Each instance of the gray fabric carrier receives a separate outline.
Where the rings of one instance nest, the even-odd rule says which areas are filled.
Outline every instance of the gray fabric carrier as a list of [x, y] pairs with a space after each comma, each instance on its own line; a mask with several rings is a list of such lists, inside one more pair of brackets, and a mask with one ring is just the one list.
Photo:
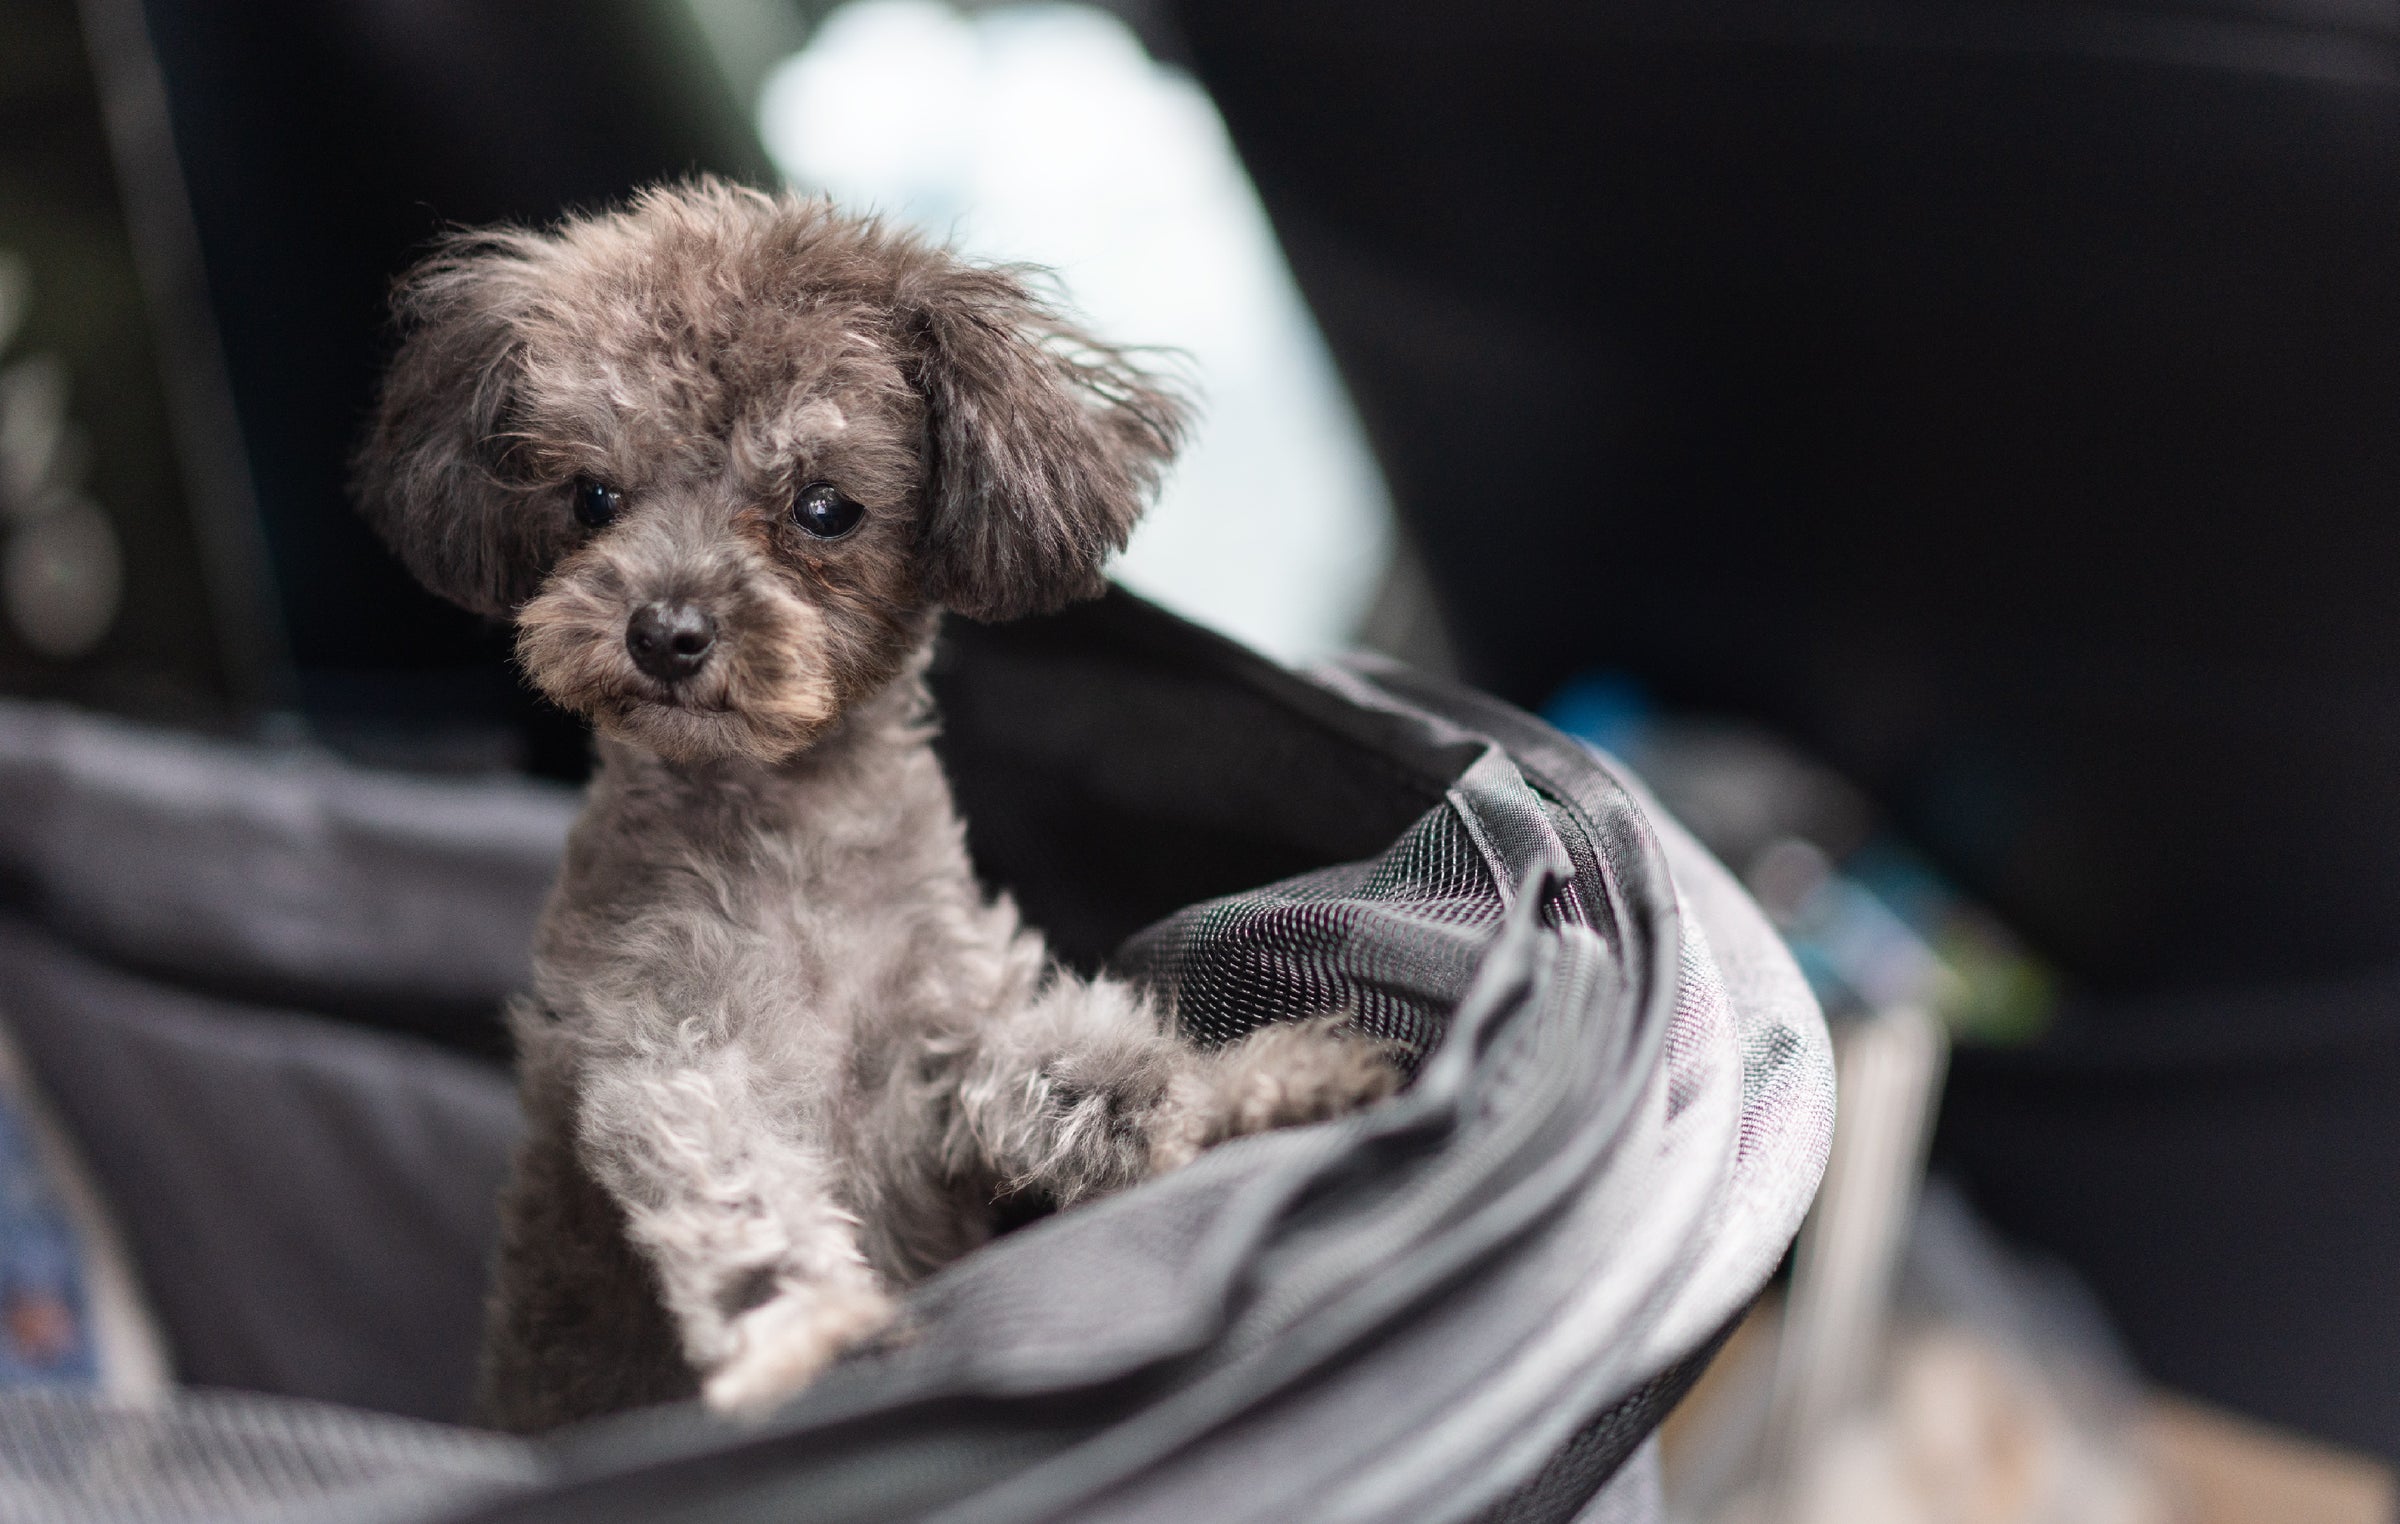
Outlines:
[[[371, 869], [389, 860], [416, 893], [453, 881], [469, 903], [554, 854], [569, 802], [519, 785], [398, 780], [37, 709], [0, 709], [0, 786], [43, 804], [0, 831], [8, 873], [31, 884], [0, 938], [0, 1009], [113, 1199], [190, 1377], [251, 1386], [129, 1412], [62, 1397], [0, 1397], [0, 1515], [13, 1519], [942, 1520], [1641, 1520], [1656, 1513], [1651, 1432], [1781, 1256], [1814, 1189], [1830, 1135], [1833, 1078], [1822, 1023], [1798, 973], [1739, 885], [1607, 762], [1505, 705], [1365, 664], [1293, 676], [1121, 598], [1029, 636], [970, 632], [941, 682], [979, 862], [1077, 957], [1079, 938], [1167, 993], [1195, 1041], [1224, 1042], [1265, 1022], [1341, 1011], [1414, 1055], [1410, 1088], [1364, 1116], [1230, 1143], [1169, 1177], [1012, 1232], [912, 1292], [913, 1343], [841, 1366], [767, 1425], [735, 1429], [683, 1408], [631, 1415], [532, 1443], [429, 1423], [440, 1403], [376, 1368], [403, 1355], [325, 1314], [276, 1361], [274, 1317], [241, 1290], [242, 1253], [309, 1240], [303, 1260], [336, 1282], [394, 1242], [457, 1267], [507, 1142], [488, 1120], [500, 1073], [407, 1036], [251, 1008], [268, 989], [323, 1010], [333, 989], [405, 985], [390, 946], [357, 932], [355, 888], [367, 884], [414, 937], [441, 919]], [[1226, 811], [1216, 841], [1240, 836], [1243, 793], [1322, 753], [1332, 789], [1349, 768], [1403, 824], [1370, 853], [1173, 906], [1127, 936], [1042, 862], [1085, 855], [1036, 828], [1049, 798], [1070, 819], [1159, 818], [1159, 841]], [[277, 936], [192, 937], [149, 940], [173, 873], [171, 839], [197, 808], [285, 893]], [[1227, 771], [1219, 794], [1142, 800], [1150, 744], [1261, 751], [1264, 782]], [[1111, 682], [1226, 695], [1180, 743], [1165, 719], [1116, 744], [1075, 716], [1124, 713]], [[468, 931], [437, 995], [452, 1002], [524, 922], [508, 893]], [[57, 819], [159, 813], [101, 863], [57, 851]], [[1036, 732], [986, 728], [975, 700], [1020, 683], [1058, 696]], [[472, 1348], [455, 1288], [409, 1339]], [[210, 1317], [253, 1320], [249, 1367], [197, 1334]], [[1309, 832], [1252, 823], [1263, 855], [1193, 868], [1231, 877]], [[1190, 888], [1124, 877], [1115, 914]], [[1024, 769], [1012, 826], [977, 789]], [[320, 1313], [347, 1305], [301, 1275], [280, 1299]], [[132, 872], [152, 882], [122, 913], [104, 879]], [[182, 795], [127, 789], [173, 758]], [[272, 1147], [227, 1121], [229, 1109], [264, 1117]], [[174, 1153], [174, 1202], [160, 1201], [155, 1170]], [[1284, 728], [1226, 727], [1246, 704]], [[311, 1158], [283, 1176], [278, 1148]]]

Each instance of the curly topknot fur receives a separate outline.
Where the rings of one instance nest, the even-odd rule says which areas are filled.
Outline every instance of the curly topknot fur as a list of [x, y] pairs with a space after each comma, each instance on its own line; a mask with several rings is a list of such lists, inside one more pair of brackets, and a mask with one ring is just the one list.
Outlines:
[[[514, 619], [526, 675], [600, 730], [600, 767], [537, 938], [534, 990], [514, 1016], [529, 1130], [508, 1195], [481, 1402], [491, 1421], [524, 1430], [702, 1389], [721, 1407], [750, 1408], [785, 1395], [892, 1317], [891, 1291], [988, 1237], [1000, 1202], [1071, 1201], [1126, 1184], [1236, 1133], [1329, 1115], [1389, 1090], [1394, 1075], [1367, 1044], [1323, 1026], [1275, 1031], [1215, 1054], [1184, 1047], [1130, 987], [1059, 972], [1008, 903], [978, 890], [931, 735], [922, 667], [939, 610], [1001, 619], [1093, 594], [1181, 433], [1183, 406], [1121, 353], [1077, 333], [1012, 271], [971, 266], [907, 234], [809, 202], [704, 180], [645, 192], [620, 211], [453, 238], [399, 288], [403, 331], [356, 474], [362, 510], [423, 582], [467, 608]], [[864, 510], [848, 533], [819, 538], [792, 514], [796, 493], [832, 489]]]

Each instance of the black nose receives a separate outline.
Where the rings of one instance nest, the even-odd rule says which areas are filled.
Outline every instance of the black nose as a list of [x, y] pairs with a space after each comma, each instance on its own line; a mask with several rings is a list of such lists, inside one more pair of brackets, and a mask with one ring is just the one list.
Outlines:
[[643, 605], [629, 618], [625, 639], [628, 650], [637, 667], [654, 678], [667, 683], [692, 676], [704, 666], [715, 641], [716, 623], [707, 612], [689, 603], [659, 601]]

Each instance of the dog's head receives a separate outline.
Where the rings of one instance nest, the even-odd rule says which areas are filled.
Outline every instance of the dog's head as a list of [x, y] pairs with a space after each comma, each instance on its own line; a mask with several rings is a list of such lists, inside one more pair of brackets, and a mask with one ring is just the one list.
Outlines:
[[373, 526], [430, 589], [473, 610], [516, 620], [520, 662], [539, 689], [611, 733], [680, 761], [789, 758], [902, 668], [942, 607], [985, 620], [1049, 609], [1097, 592], [1105, 559], [1123, 545], [1182, 427], [1180, 403], [1123, 357], [1066, 326], [1012, 271], [971, 266], [904, 233], [809, 202], [703, 181], [644, 193], [622, 211], [571, 220], [547, 235], [511, 230], [459, 236], [404, 280], [397, 302], [404, 333], [357, 465], [358, 498]]

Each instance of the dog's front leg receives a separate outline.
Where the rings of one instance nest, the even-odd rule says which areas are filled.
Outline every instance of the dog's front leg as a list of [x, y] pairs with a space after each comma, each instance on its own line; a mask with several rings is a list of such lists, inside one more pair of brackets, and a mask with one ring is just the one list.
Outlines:
[[736, 1043], [704, 1048], [675, 1043], [666, 1049], [592, 1056], [584, 1064], [577, 1138], [588, 1168], [624, 1209], [629, 1238], [655, 1269], [661, 1295], [710, 1404], [722, 1410], [760, 1410], [804, 1386], [839, 1354], [889, 1323], [894, 1304], [859, 1252], [856, 1219], [832, 1196], [830, 1164], [763, 1101], [745, 1051]]
[[960, 1055], [950, 1153], [970, 1150], [1007, 1191], [1041, 1191], [1062, 1206], [1183, 1164], [1203, 1149], [1235, 1136], [1339, 1116], [1391, 1093], [1400, 1080], [1387, 1046], [1342, 1030], [1341, 1018], [1270, 1026], [1224, 1049], [1198, 1050], [1172, 1035], [1157, 1009], [1125, 983], [1108, 979], [1087, 982], [1062, 973], [1024, 1006], [980, 1028]]

